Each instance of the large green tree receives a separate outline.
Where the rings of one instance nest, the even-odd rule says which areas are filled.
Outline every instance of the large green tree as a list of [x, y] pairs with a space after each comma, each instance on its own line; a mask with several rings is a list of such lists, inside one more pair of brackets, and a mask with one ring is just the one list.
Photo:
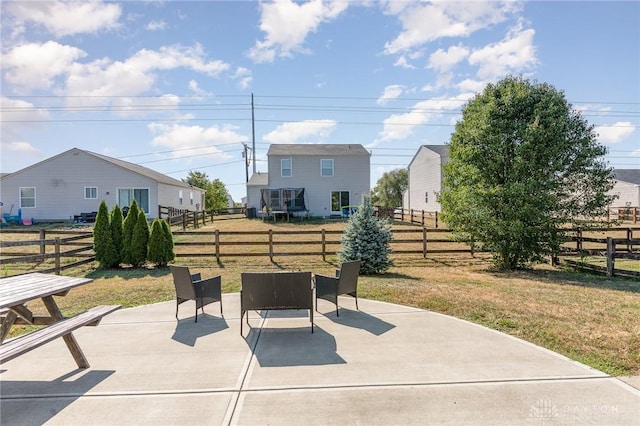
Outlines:
[[396, 169], [396, 170], [385, 172], [377, 182], [373, 190], [371, 198], [371, 202], [375, 205], [383, 207], [390, 207], [390, 208], [402, 206], [403, 194], [408, 186], [408, 173], [407, 169]]
[[228, 208], [228, 192], [223, 182], [217, 179], [210, 181], [206, 173], [198, 171], [190, 171], [185, 179], [181, 179], [185, 182], [191, 185], [205, 190], [205, 210], [220, 210]]
[[456, 125], [449, 147], [449, 162], [444, 166], [442, 191], [440, 195], [443, 221], [461, 237], [471, 239], [493, 253], [496, 265], [502, 269], [516, 269], [543, 260], [544, 256], [558, 253], [570, 225], [581, 219], [602, 216], [612, 199], [606, 194], [613, 186], [612, 172], [603, 159], [607, 149], [597, 142], [595, 130], [566, 100], [563, 93], [547, 83], [540, 84], [517, 77], [508, 77], [495, 84], [490, 84], [462, 109], [462, 118]]

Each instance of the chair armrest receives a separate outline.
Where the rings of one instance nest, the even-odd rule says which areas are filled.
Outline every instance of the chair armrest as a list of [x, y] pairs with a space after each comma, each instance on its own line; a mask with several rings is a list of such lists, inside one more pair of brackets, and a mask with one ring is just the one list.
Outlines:
[[221, 276], [219, 275], [214, 277], [202, 280], [196, 281], [193, 283], [195, 291], [197, 296], [220, 298], [221, 296]]
[[337, 288], [339, 282], [338, 278], [319, 274], [315, 274], [315, 280], [316, 292], [319, 294], [323, 294], [327, 292], [335, 292]]

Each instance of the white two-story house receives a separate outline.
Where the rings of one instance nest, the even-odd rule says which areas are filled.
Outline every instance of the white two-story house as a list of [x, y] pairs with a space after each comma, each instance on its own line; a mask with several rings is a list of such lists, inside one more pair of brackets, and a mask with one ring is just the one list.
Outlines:
[[449, 161], [448, 150], [448, 145], [423, 145], [419, 149], [410, 163], [408, 167], [408, 187], [403, 196], [403, 209], [423, 210], [430, 212], [440, 212], [441, 208], [440, 204], [437, 200], [437, 194], [441, 191], [442, 185], [442, 167]]
[[255, 173], [247, 184], [247, 208], [259, 212], [278, 211], [307, 213], [312, 216], [325, 217], [341, 214], [344, 206], [362, 205], [363, 197], [370, 195], [370, 153], [360, 144], [272, 144], [267, 152], [268, 164], [268, 173]]

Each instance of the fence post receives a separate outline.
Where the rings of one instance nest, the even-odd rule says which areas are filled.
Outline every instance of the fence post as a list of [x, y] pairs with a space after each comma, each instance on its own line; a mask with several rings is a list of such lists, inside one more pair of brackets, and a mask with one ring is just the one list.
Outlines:
[[186, 231], [187, 223], [187, 219], [186, 212], [183, 211], [182, 214], [182, 221], [183, 231]]
[[45, 231], [44, 229], [40, 229], [39, 233], [40, 245], [40, 254], [44, 255], [46, 251], [45, 246], [45, 240], [46, 238]]
[[581, 228], [577, 228], [576, 233], [576, 250], [579, 256], [582, 251], [582, 232]]
[[611, 277], [614, 276], [615, 262], [615, 245], [611, 237], [607, 237], [607, 276]]
[[412, 209], [410, 209], [410, 218], [409, 222], [412, 223], [413, 223], [414, 219], [414, 210]]
[[273, 233], [272, 229], [269, 229], [269, 253], [270, 261], [273, 262]]
[[321, 231], [322, 257], [324, 262], [325, 260], [326, 262], [326, 240], [325, 231], [324, 227]]
[[438, 228], [438, 213], [436, 210], [435, 215], [435, 228]]
[[425, 212], [423, 209], [422, 212], [421, 225], [424, 226], [425, 222]]
[[59, 276], [61, 272], [60, 251], [60, 238], [56, 236], [55, 241], [55, 273]]
[[215, 232], [215, 251], [216, 259], [219, 263], [220, 257], [220, 243], [219, 234], [220, 234], [219, 230], [216, 229]]
[[158, 205], [158, 218], [161, 219], [162, 219], [162, 206], [160, 205]]
[[422, 230], [423, 236], [423, 258], [426, 258], [427, 256], [427, 231], [425, 227], [424, 226]]
[[193, 223], [194, 229], [198, 229], [198, 225], [197, 212], [193, 212]]
[[632, 246], [631, 241], [633, 237], [633, 232], [632, 228], [628, 228], [626, 232], [627, 234], [627, 251], [628, 253], [632, 253]]

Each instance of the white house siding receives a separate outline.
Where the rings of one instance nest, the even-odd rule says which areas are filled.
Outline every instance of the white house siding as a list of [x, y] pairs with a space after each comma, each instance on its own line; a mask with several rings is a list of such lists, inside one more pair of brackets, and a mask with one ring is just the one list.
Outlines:
[[404, 195], [403, 200], [403, 207], [407, 209], [422, 210], [430, 212], [441, 212], [441, 207], [436, 198], [436, 194], [441, 191], [442, 183], [442, 166], [448, 161], [447, 148], [445, 145], [439, 146], [421, 146], [409, 165], [408, 170], [408, 189]]
[[[361, 205], [364, 197], [370, 195], [370, 160], [369, 153], [360, 145], [288, 145], [278, 147], [278, 154], [268, 154], [269, 189], [286, 188], [305, 188], [305, 204], [311, 215], [325, 217], [331, 215], [331, 191], [346, 191], [350, 193], [350, 205]], [[334, 173], [331, 177], [321, 176], [321, 159], [333, 159]], [[281, 160], [285, 158], [291, 158], [292, 177], [281, 177]], [[303, 152], [293, 150], [291, 155], [282, 154], [282, 150], [286, 150], [287, 146]]]
[[[204, 191], [199, 188], [187, 186], [183, 187], [161, 183], [158, 183], [158, 204], [165, 207], [171, 207], [184, 210], [199, 211], [204, 210]], [[151, 217], [157, 217], [157, 212], [149, 212], [152, 213]], [[180, 202], [180, 191], [182, 191], [182, 202]]]
[[[34, 187], [36, 191], [36, 205], [32, 208], [22, 208], [22, 217], [43, 221], [68, 220], [83, 212], [97, 211], [103, 199], [111, 210], [117, 202], [118, 189], [149, 189], [149, 208], [148, 217], [153, 218], [158, 217], [159, 191], [164, 195], [174, 193], [177, 199], [178, 186], [166, 185], [160, 190], [158, 180], [115, 164], [107, 157], [77, 149], [72, 149], [14, 173], [4, 176], [0, 182], [0, 199], [4, 204], [3, 212], [8, 213], [13, 205], [12, 214], [16, 214], [20, 205], [19, 192], [21, 187]], [[85, 187], [97, 187], [97, 199], [85, 199]], [[185, 184], [185, 193], [188, 198], [188, 185]], [[162, 204], [177, 206], [177, 202], [171, 203]], [[141, 170], [148, 170], [134, 165], [130, 165]], [[131, 164], [117, 160], [112, 160], [124, 164]], [[149, 170], [150, 174], [158, 174]], [[162, 175], [164, 179], [172, 179]]]
[[636, 207], [640, 207], [640, 185], [628, 182], [616, 181], [615, 185], [611, 192], [613, 195], [617, 195], [619, 198], [612, 203], [612, 207], [622, 207], [627, 206]]
[[268, 173], [261, 173], [257, 172], [259, 173], [253, 174], [251, 178], [247, 184], [247, 195], [246, 208], [254, 208], [259, 212], [261, 208], [261, 190], [267, 188], [268, 182]]

